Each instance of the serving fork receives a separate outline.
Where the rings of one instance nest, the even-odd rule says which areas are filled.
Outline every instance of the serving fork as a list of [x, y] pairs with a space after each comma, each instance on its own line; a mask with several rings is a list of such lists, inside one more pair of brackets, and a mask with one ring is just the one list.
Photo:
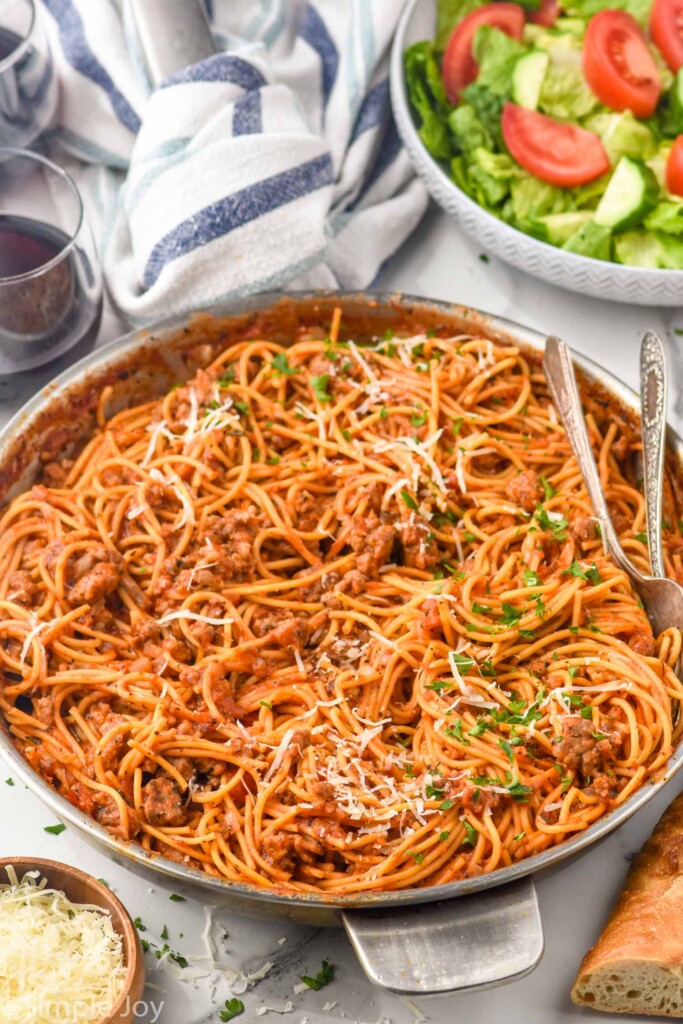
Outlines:
[[643, 478], [651, 575], [644, 575], [630, 560], [623, 549], [613, 525], [590, 442], [568, 346], [557, 337], [551, 336], [546, 339], [544, 369], [554, 404], [561, 419], [589, 495], [607, 553], [630, 580], [641, 600], [656, 636], [672, 626], [683, 628], [683, 587], [665, 575], [661, 538], [661, 515], [666, 423], [666, 384], [664, 355], [661, 341], [654, 332], [649, 331], [644, 335], [641, 353], [641, 383], [643, 458]]

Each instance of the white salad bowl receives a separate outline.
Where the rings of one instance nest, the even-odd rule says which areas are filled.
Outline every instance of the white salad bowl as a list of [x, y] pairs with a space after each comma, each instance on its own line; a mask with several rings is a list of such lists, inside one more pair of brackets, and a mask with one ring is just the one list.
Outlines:
[[568, 252], [539, 240], [505, 223], [484, 209], [459, 188], [427, 150], [419, 137], [408, 96], [403, 67], [403, 52], [416, 42], [435, 38], [437, 0], [407, 0], [393, 43], [390, 81], [393, 110], [398, 132], [420, 177], [437, 203], [448, 213], [454, 216], [463, 229], [486, 249], [507, 262], [526, 271], [536, 277], [579, 293], [620, 302], [657, 306], [683, 306], [683, 270], [653, 269], [626, 266]]

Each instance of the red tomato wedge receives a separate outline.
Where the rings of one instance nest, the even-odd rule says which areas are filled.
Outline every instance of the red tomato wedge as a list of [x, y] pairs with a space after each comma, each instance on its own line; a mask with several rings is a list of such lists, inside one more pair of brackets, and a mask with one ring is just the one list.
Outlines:
[[496, 28], [516, 39], [521, 39], [525, 20], [524, 9], [517, 4], [506, 2], [494, 2], [486, 5], [471, 12], [456, 26], [451, 34], [444, 53], [442, 65], [442, 76], [447, 97], [450, 103], [454, 104], [458, 102], [461, 90], [475, 79], [478, 71], [472, 52], [473, 36], [479, 27], [486, 25]]
[[512, 157], [527, 171], [544, 181], [563, 187], [575, 187], [593, 180], [610, 170], [609, 159], [600, 139], [592, 132], [573, 124], [559, 122], [538, 112], [507, 102], [503, 109], [501, 124], [505, 143]]
[[668, 157], [666, 168], [666, 185], [669, 192], [676, 195], [683, 196], [683, 135], [679, 135], [676, 139]]
[[671, 70], [675, 73], [683, 64], [683, 0], [654, 0], [651, 10], [650, 19], [650, 33], [653, 41], [663, 56]]
[[557, 0], [541, 0], [539, 8], [529, 14], [528, 20], [533, 23], [546, 27], [552, 27], [555, 23], [561, 11], [561, 7]]
[[615, 111], [629, 110], [637, 117], [649, 117], [654, 113], [661, 91], [661, 79], [656, 65], [639, 25], [629, 13], [617, 10], [602, 10], [591, 18], [585, 34], [583, 56], [583, 71], [589, 86], [601, 102]]

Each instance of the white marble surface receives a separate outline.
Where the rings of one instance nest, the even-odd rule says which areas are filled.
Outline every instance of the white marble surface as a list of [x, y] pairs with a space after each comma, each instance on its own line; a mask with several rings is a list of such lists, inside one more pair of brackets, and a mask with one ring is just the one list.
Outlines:
[[[528, 978], [499, 988], [462, 995], [418, 1000], [413, 1008], [394, 995], [373, 988], [362, 973], [343, 932], [244, 919], [221, 910], [213, 912], [217, 935], [227, 930], [223, 960], [233, 968], [250, 973], [269, 960], [275, 963], [268, 975], [244, 994], [245, 1014], [236, 1020], [249, 1024], [263, 1020], [315, 1024], [347, 1022], [410, 1024], [422, 1014], [436, 1024], [489, 1024], [503, 1020], [507, 1024], [596, 1024], [623, 1019], [579, 1010], [571, 1004], [568, 994], [580, 959], [595, 938], [622, 883], [631, 854], [641, 845], [667, 804], [682, 786], [675, 779], [663, 793], [605, 842], [551, 875], [536, 880], [546, 936], [546, 951], [540, 966]], [[631, 384], [636, 384], [639, 337], [646, 328], [657, 328], [667, 339], [672, 371], [671, 421], [683, 421], [683, 398], [676, 384], [683, 363], [676, 346], [683, 346], [683, 338], [674, 333], [676, 327], [683, 329], [683, 310], [671, 312], [591, 300], [539, 283], [493, 259], [480, 261], [480, 248], [441, 213], [432, 210], [408, 245], [384, 269], [377, 286], [465, 303], [562, 336], [568, 343], [597, 360]], [[107, 879], [134, 916], [139, 915], [147, 928], [145, 936], [156, 942], [165, 923], [168, 927], [170, 947], [192, 960], [195, 953], [201, 954], [205, 909], [195, 901], [173, 902], [168, 889], [151, 886], [84, 844], [71, 827], [57, 837], [42, 830], [56, 820], [49, 811], [18, 782], [9, 787], [0, 771], [0, 856], [18, 854], [62, 859]], [[218, 1012], [227, 994], [224, 981], [215, 992], [205, 979], [182, 985], [148, 952], [147, 1012], [138, 1018], [146, 1024], [194, 1024], [219, 1020]], [[315, 974], [323, 957], [335, 963], [336, 979], [321, 992], [294, 992], [300, 974]], [[116, 320], [108, 315], [103, 325], [102, 342], [116, 335]], [[292, 1008], [283, 1015], [276, 1013], [290, 1002]], [[6, 406], [0, 413], [3, 421], [11, 411]]]

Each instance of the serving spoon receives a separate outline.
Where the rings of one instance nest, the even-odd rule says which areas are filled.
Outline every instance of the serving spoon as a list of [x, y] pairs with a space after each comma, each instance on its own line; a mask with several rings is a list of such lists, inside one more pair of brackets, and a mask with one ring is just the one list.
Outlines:
[[557, 337], [551, 336], [546, 339], [544, 369], [554, 404], [561, 419], [588, 492], [607, 552], [629, 579], [641, 599], [656, 636], [672, 626], [683, 628], [683, 587], [665, 576], [661, 545], [661, 483], [664, 457], [665, 397], [663, 359], [659, 362], [655, 359], [657, 350], [653, 332], [648, 332], [646, 369], [640, 380], [647, 379], [644, 390], [643, 449], [644, 485], [652, 575], [643, 575], [632, 563], [622, 548], [611, 519], [590, 442], [568, 346]]

